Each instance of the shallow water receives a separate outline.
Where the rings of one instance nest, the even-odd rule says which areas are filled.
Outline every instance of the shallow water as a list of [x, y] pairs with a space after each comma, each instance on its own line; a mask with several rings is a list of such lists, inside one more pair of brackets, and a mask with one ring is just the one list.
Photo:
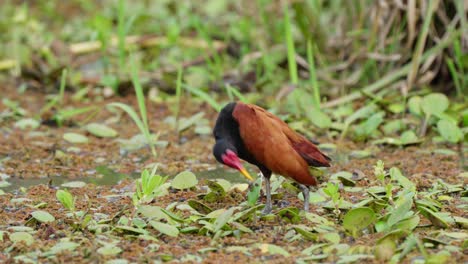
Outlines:
[[[92, 183], [96, 185], [115, 185], [122, 180], [127, 179], [136, 179], [140, 177], [139, 173], [135, 172], [129, 175], [117, 172], [105, 166], [100, 166], [96, 168], [97, 176], [91, 175], [75, 178], [77, 177], [71, 178], [59, 176], [53, 176], [41, 178], [17, 178], [13, 177], [6, 180], [10, 185], [1, 189], [6, 192], [15, 192], [22, 188], [26, 188], [41, 184], [45, 184], [51, 186], [58, 187], [65, 183], [75, 181], [79, 181], [87, 183]], [[216, 179], [224, 179], [234, 183], [246, 183], [247, 181], [240, 173], [230, 170], [226, 170], [222, 168], [217, 168], [217, 169], [198, 172], [195, 173], [198, 179], [207, 179], [211, 180]], [[176, 175], [169, 175], [172, 177]]]

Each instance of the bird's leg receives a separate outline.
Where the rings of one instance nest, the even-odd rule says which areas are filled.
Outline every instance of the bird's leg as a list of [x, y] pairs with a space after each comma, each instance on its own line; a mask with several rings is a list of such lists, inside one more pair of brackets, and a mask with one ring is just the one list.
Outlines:
[[310, 191], [308, 187], [302, 184], [299, 184], [299, 186], [301, 189], [303, 194], [304, 202], [304, 211], [308, 212], [309, 210], [309, 193]]
[[271, 173], [263, 173], [262, 171], [262, 174], [265, 180], [265, 185], [266, 199], [266, 203], [263, 212], [263, 214], [270, 214], [272, 210], [271, 190], [270, 185], [270, 181]]

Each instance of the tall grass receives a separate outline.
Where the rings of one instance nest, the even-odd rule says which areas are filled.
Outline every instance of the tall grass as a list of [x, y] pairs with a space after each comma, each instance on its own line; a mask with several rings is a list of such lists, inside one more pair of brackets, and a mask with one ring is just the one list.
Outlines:
[[[292, 35], [292, 25], [289, 13], [289, 9], [288, 5], [284, 5], [284, 31], [287, 48], [287, 53], [288, 65], [290, 81], [294, 88], [292, 89], [298, 89], [299, 83], [299, 79], [296, 60], [296, 55], [293, 36]], [[297, 117], [300, 113], [300, 107], [299, 109], [300, 103], [299, 96], [297, 92], [293, 90], [289, 95], [294, 103], [290, 105], [292, 111]]]
[[309, 67], [309, 81], [313, 90], [314, 97], [315, 101], [315, 106], [320, 109], [320, 100], [321, 102], [320, 95], [320, 89], [318, 83], [316, 74], [314, 57], [312, 44], [310, 39], [309, 41], [308, 39], [307, 46], [307, 56]]
[[126, 24], [125, 18], [126, 0], [118, 0], [118, 19], [117, 23], [118, 43], [118, 47], [119, 65], [121, 70], [125, 69], [126, 45], [125, 41], [126, 33], [125, 23]]
[[181, 106], [182, 86], [182, 78], [183, 70], [182, 66], [179, 66], [178, 69], [177, 73], [176, 90], [176, 100], [177, 100], [176, 104], [175, 123], [175, 131], [177, 134], [179, 139], [180, 135], [179, 127], [180, 111]]
[[211, 95], [204, 91], [203, 90], [192, 87], [191, 86], [187, 84], [183, 84], [183, 87], [192, 94], [198, 97], [215, 109], [217, 112], [221, 111], [222, 106], [221, 105], [221, 104], [216, 101]]
[[148, 121], [144, 95], [143, 91], [138, 74], [138, 69], [135, 63], [132, 59], [130, 65], [131, 71], [132, 81], [135, 91], [137, 99], [140, 115], [137, 114], [135, 110], [131, 107], [125, 104], [117, 102], [108, 104], [109, 107], [116, 107], [121, 109], [127, 113], [131, 118], [137, 126], [146, 139], [147, 143], [150, 147], [152, 155], [156, 158], [157, 154], [154, 142], [156, 140], [150, 132]]

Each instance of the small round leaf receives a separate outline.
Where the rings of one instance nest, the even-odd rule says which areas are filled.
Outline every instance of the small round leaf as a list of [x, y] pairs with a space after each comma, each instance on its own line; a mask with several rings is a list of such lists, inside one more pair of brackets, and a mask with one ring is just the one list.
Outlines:
[[447, 109], [449, 105], [449, 101], [447, 97], [443, 94], [441, 93], [432, 93], [428, 95], [427, 95], [422, 99], [421, 103], [421, 107], [423, 111], [426, 115], [436, 115], [441, 114]]
[[365, 228], [371, 224], [376, 220], [376, 216], [374, 211], [371, 208], [367, 207], [361, 207], [359, 208], [355, 208], [348, 211], [344, 217], [343, 222], [343, 227], [348, 231], [355, 236], [357, 235], [357, 232]]
[[197, 185], [198, 181], [196, 177], [192, 172], [188, 171], [184, 171], [175, 176], [171, 183], [171, 187], [175, 189], [179, 189], [179, 190], [192, 188], [193, 187]]
[[32, 235], [26, 232], [16, 232], [9, 235], [10, 240], [15, 243], [22, 242], [23, 242], [28, 246], [29, 246], [34, 243], [34, 239]]
[[55, 217], [49, 213], [45, 211], [39, 210], [40, 211], [35, 211], [30, 214], [38, 221], [44, 223], [52, 222], [55, 221]]
[[447, 141], [448, 141], [452, 143], [456, 143], [463, 139], [463, 134], [460, 128], [454, 123], [450, 121], [443, 119], [439, 121], [438, 120], [437, 127], [440, 135]]
[[84, 143], [88, 143], [88, 139], [86, 136], [76, 133], [65, 133], [63, 136], [63, 138], [67, 141], [71, 143], [78, 144]]
[[111, 128], [105, 125], [96, 123], [91, 123], [86, 126], [87, 131], [93, 135], [99, 137], [114, 137], [118, 136], [118, 132]]

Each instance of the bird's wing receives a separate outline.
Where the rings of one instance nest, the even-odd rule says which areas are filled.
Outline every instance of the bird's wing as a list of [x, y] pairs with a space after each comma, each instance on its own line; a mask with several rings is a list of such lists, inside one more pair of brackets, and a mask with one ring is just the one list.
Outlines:
[[290, 143], [294, 149], [301, 157], [305, 159], [309, 166], [314, 166], [318, 167], [322, 166], [325, 167], [329, 167], [331, 159], [319, 150], [317, 146], [303, 136], [299, 134], [293, 130], [283, 121], [276, 116], [262, 108], [255, 105], [249, 105], [248, 106], [254, 109], [256, 112], [266, 116], [273, 122], [277, 123], [284, 135], [289, 139]]
[[260, 163], [272, 171], [281, 175], [290, 177], [299, 182], [308, 185], [316, 185], [316, 180], [308, 171], [308, 164], [305, 158], [297, 151], [288, 137], [284, 132], [286, 124], [274, 115], [257, 106], [243, 103], [238, 103], [233, 113], [234, 118], [236, 119], [239, 125], [239, 132], [246, 148], [255, 158]]

